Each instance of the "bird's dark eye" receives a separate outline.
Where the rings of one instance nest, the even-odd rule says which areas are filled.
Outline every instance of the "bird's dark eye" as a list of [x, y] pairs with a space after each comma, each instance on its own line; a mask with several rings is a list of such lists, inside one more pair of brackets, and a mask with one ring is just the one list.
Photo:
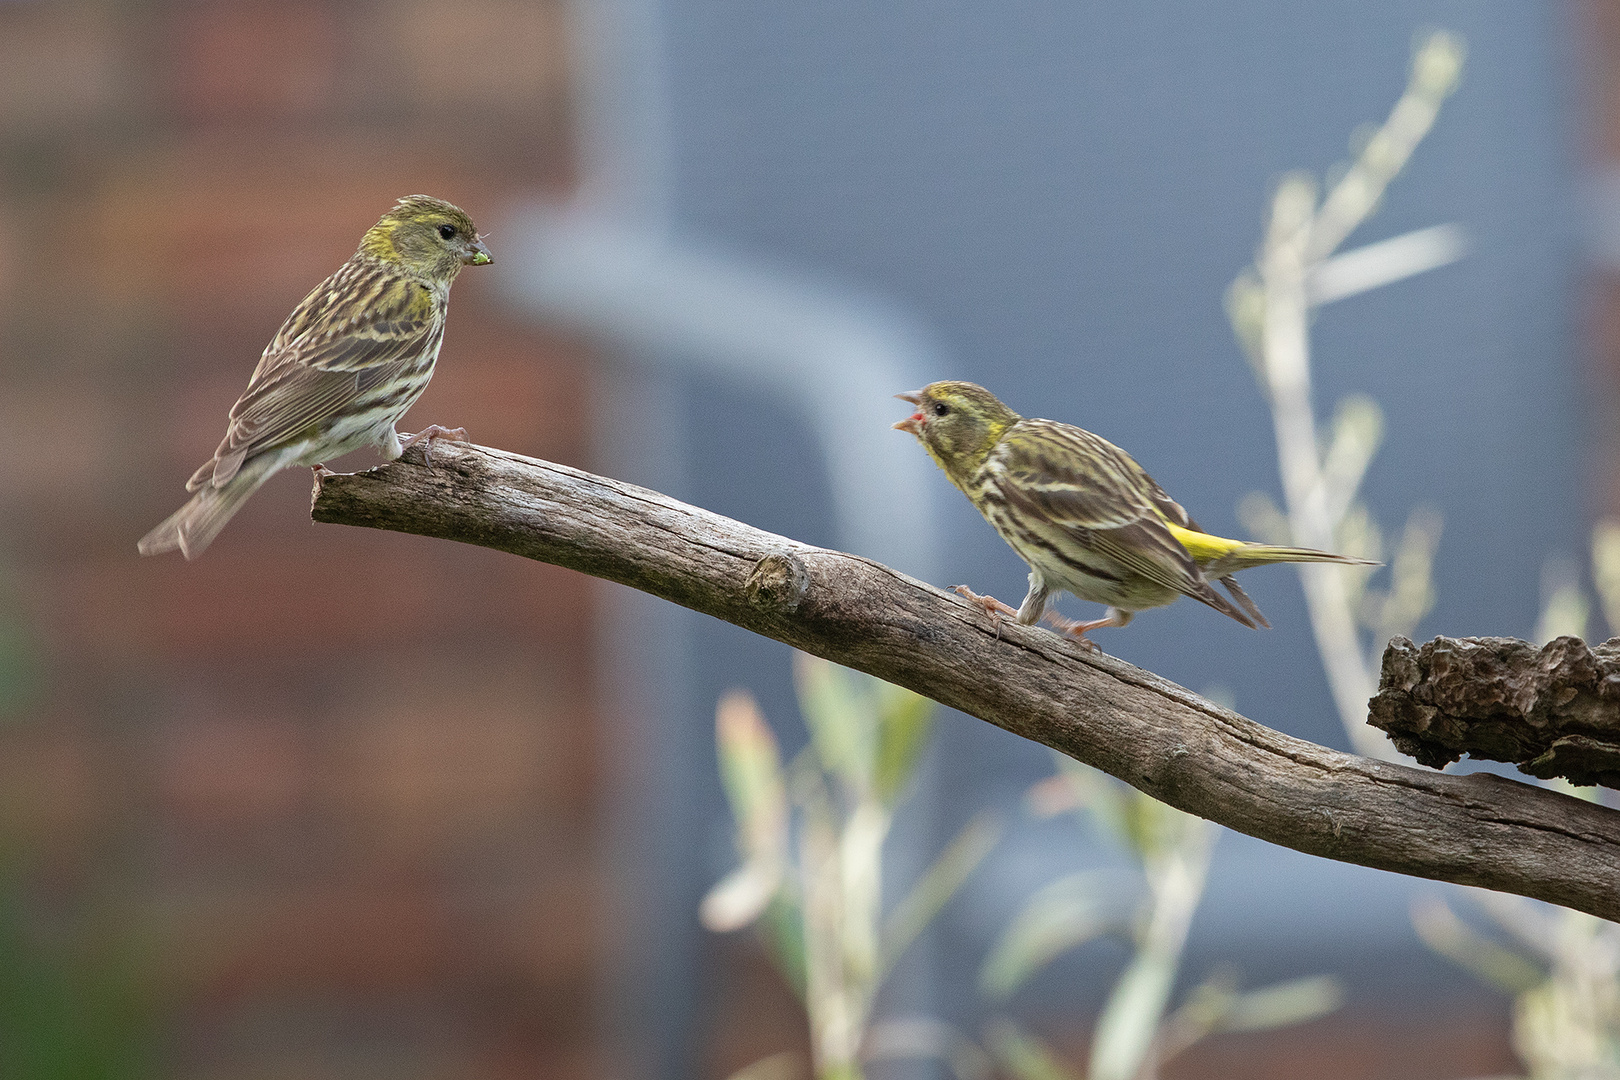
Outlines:
[[947, 404], [943, 402], [938, 402], [933, 405], [932, 411], [936, 417], [942, 417], [950, 413], [951, 407]]
[[442, 224], [438, 230], [439, 234], [443, 239], [448, 240], [453, 239], [457, 234], [457, 230], [455, 226], [448, 224]]

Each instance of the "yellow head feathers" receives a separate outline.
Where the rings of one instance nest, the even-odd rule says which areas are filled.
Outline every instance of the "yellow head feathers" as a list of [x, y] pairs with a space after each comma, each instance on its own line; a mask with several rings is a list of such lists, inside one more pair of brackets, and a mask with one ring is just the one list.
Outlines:
[[359, 254], [399, 267], [416, 276], [442, 282], [452, 281], [463, 265], [484, 265], [493, 261], [491, 254], [482, 242], [470, 217], [458, 207], [443, 200], [423, 195], [411, 195], [400, 200], [362, 237]]
[[1010, 428], [1022, 418], [983, 387], [965, 381], [940, 381], [928, 385], [921, 390], [896, 395], [917, 407], [917, 413], [891, 426], [915, 434], [933, 458], [959, 486], [962, 480], [982, 465], [990, 451]]

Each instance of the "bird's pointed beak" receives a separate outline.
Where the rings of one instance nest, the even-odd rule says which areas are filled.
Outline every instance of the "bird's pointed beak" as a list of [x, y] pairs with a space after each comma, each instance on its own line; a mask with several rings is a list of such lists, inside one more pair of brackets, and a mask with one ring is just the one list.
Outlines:
[[464, 258], [464, 262], [469, 265], [485, 265], [490, 264], [494, 261], [492, 255], [482, 240], [476, 240], [471, 255]]
[[923, 414], [919, 412], [907, 418], [891, 425], [892, 428], [920, 436]]
[[[921, 432], [921, 425], [924, 419], [923, 413], [919, 411], [906, 419], [892, 424], [892, 428], [920, 436]], [[893, 395], [898, 399], [905, 401], [915, 406], [920, 406], [922, 401], [922, 391], [909, 391]]]

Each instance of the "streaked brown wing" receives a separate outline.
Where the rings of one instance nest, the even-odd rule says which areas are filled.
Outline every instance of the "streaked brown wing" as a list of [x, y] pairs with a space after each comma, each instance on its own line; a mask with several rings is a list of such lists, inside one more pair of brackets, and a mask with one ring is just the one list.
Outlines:
[[[374, 263], [349, 263], [309, 295], [290, 316], [262, 358], [246, 391], [231, 410], [229, 429], [215, 456], [220, 467], [212, 471], [217, 479], [228, 478], [247, 456], [289, 442], [347, 408], [367, 389], [387, 380], [402, 364], [413, 362], [431, 342], [437, 320], [437, 299], [412, 279], [401, 277]], [[363, 299], [351, 308], [359, 318], [340, 320], [333, 318], [342, 288], [354, 288]]]
[[1195, 594], [1209, 589], [1195, 561], [1165, 526], [1165, 515], [1157, 503], [1161, 497], [1185, 521], [1185, 514], [1127, 453], [1102, 438], [1077, 427], [1046, 420], [1025, 420], [1016, 425], [991, 453], [1012, 483], [1001, 485], [1004, 496], [1024, 512], [1072, 535], [1075, 543], [1105, 555], [1130, 572], [1181, 592]]
[[990, 462], [1006, 474], [1031, 503], [1046, 516], [1083, 529], [1116, 529], [1147, 518], [1158, 518], [1144, 492], [1144, 487], [1153, 483], [1133, 460], [1114, 445], [1083, 429], [1047, 420], [1024, 420], [1013, 426], [992, 451]]
[[[438, 304], [434, 295], [423, 285], [374, 260], [356, 256], [305, 296], [289, 315], [268, 345], [250, 381], [249, 390], [282, 364], [297, 361], [334, 370], [366, 366], [373, 362], [387, 362], [386, 355], [375, 355], [394, 336], [408, 336], [412, 324], [431, 323]], [[344, 316], [349, 310], [363, 315], [357, 322]]]

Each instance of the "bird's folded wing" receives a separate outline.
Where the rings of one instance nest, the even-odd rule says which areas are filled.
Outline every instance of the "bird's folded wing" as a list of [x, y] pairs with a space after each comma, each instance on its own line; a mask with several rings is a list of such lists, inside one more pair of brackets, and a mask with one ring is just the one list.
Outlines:
[[267, 350], [253, 381], [288, 362], [328, 371], [352, 371], [392, 363], [415, 352], [434, 323], [439, 303], [434, 293], [418, 281], [380, 265], [348, 264], [312, 293], [291, 314]]
[[1147, 517], [1157, 517], [1144, 493], [1145, 474], [1136, 463], [1111, 443], [1081, 429], [1048, 421], [1023, 420], [998, 443], [987, 465], [1008, 478], [1007, 486], [1023, 496], [1043, 517], [1058, 518], [1079, 529], [1106, 529], [1122, 527]]
[[1009, 481], [999, 486], [1011, 505], [1021, 505], [1026, 520], [1037, 521], [1068, 535], [1072, 545], [1104, 555], [1123, 569], [1184, 593], [1208, 588], [1195, 561], [1171, 533], [1153, 495], [1169, 500], [1141, 467], [1122, 450], [1085, 430], [1051, 422], [1023, 421], [1021, 431], [1012, 432], [997, 445], [992, 464]]
[[[409, 293], [415, 283], [391, 276], [374, 296], [378, 303], [358, 307], [356, 317], [290, 337], [278, 351], [267, 350], [246, 391], [231, 410], [229, 429], [215, 456], [214, 482], [222, 483], [252, 454], [290, 442], [345, 409], [370, 388], [387, 381], [403, 365], [411, 363], [431, 344], [437, 328], [431, 296], [423, 306]], [[320, 293], [318, 289], [288, 320], [289, 326]]]

